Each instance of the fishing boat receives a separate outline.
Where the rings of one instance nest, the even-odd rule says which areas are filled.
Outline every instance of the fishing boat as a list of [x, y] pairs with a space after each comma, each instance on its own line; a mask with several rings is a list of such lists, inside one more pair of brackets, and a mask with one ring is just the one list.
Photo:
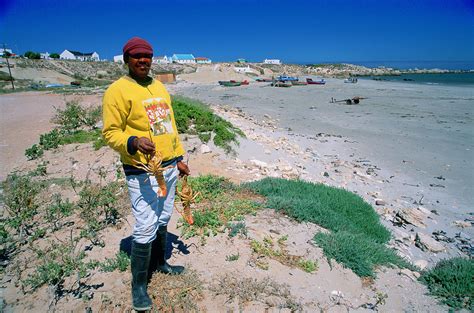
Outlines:
[[290, 81], [293, 86], [303, 86], [309, 84], [306, 82], [294, 81]]
[[270, 78], [257, 78], [256, 81], [259, 82], [271, 82], [274, 81]]
[[277, 80], [282, 81], [297, 81], [300, 80], [296, 77], [289, 76], [283, 75], [281, 75], [277, 77]]
[[344, 82], [345, 83], [356, 83], [358, 82], [357, 78], [350, 77], [350, 78], [345, 79]]
[[230, 87], [241, 86], [241, 82], [233, 81], [218, 81], [219, 85], [226, 87]]
[[315, 81], [310, 78], [307, 78], [306, 80], [307, 84], [323, 85], [327, 82], [323, 79], [317, 80]]

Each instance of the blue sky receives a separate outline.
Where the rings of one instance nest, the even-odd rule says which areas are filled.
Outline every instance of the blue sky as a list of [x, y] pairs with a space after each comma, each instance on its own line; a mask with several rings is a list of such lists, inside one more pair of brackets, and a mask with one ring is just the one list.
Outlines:
[[315, 63], [336, 61], [353, 62], [390, 60], [399, 61], [474, 61], [474, 0], [361, 0], [353, 1], [331, 0], [243, 0], [237, 1], [215, 0], [182, 0], [148, 1], [97, 0], [53, 1], [0, 0], [0, 43], [5, 43], [16, 52], [23, 53], [29, 50], [40, 52], [61, 52], [65, 49], [87, 52], [97, 51], [101, 58], [111, 59], [114, 55], [121, 54], [121, 49], [126, 40], [133, 36], [140, 36], [150, 41], [154, 47], [156, 55], [169, 55], [173, 53], [192, 53], [196, 56], [205, 56], [217, 61], [231, 61], [241, 57], [253, 61], [260, 61], [266, 58], [277, 58], [287, 62]]

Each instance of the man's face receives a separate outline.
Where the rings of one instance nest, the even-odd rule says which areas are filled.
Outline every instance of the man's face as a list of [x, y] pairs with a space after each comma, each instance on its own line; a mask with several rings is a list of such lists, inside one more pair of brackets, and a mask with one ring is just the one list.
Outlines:
[[137, 78], [142, 79], [146, 78], [147, 77], [150, 70], [152, 59], [152, 55], [150, 54], [131, 54], [133, 55], [129, 55], [128, 64], [129, 70], [131, 75]]

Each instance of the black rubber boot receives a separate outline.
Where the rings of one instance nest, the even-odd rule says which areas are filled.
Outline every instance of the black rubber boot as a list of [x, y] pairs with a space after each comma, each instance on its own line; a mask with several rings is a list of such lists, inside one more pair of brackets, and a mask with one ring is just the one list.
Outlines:
[[153, 242], [152, 257], [156, 264], [155, 271], [166, 274], [177, 275], [181, 274], [184, 270], [184, 266], [173, 266], [169, 265], [166, 261], [166, 256], [167, 234], [167, 225], [158, 227], [158, 229], [156, 238]]
[[131, 259], [132, 285], [132, 291], [133, 309], [137, 311], [144, 311], [152, 309], [152, 302], [150, 298], [147, 293], [148, 275], [148, 269], [150, 261], [151, 243], [143, 244], [137, 243], [132, 240]]

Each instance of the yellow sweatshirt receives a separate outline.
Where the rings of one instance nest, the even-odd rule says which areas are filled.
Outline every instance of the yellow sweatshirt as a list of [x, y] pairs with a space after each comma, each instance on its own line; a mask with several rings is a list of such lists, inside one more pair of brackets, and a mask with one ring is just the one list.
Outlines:
[[157, 151], [161, 152], [164, 161], [170, 160], [183, 155], [185, 151], [182, 146], [178, 134], [170, 96], [161, 82], [154, 80], [147, 86], [142, 86], [129, 76], [123, 76], [112, 84], [106, 91], [103, 98], [103, 128], [102, 133], [108, 145], [120, 153], [122, 162], [129, 165], [133, 165], [132, 158], [146, 164], [147, 162], [143, 154], [139, 151], [132, 155], [127, 147], [129, 139], [133, 136], [150, 138], [154, 142]]

